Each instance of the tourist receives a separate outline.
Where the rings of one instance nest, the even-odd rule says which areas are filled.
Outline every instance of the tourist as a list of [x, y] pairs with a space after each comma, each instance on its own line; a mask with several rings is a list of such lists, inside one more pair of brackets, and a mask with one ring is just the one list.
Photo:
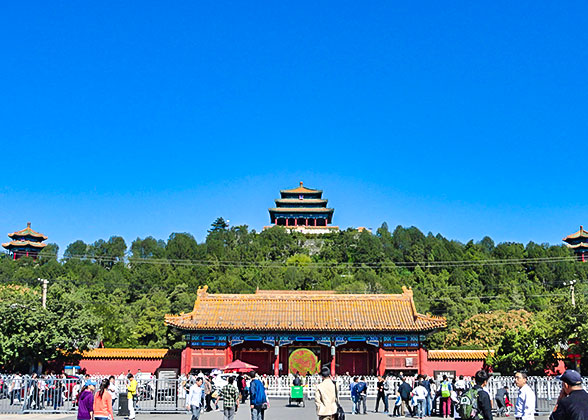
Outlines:
[[357, 385], [360, 379], [356, 376], [350, 384], [350, 397], [352, 404], [352, 414], [359, 414], [359, 397], [357, 391]]
[[138, 384], [133, 374], [129, 372], [127, 376], [128, 381], [127, 388], [127, 396], [129, 415], [129, 420], [133, 420], [136, 416], [135, 409], [135, 401], [137, 397], [137, 388]]
[[12, 379], [12, 380], [10, 384], [10, 405], [14, 404], [15, 397], [18, 401], [20, 403], [22, 402], [21, 397], [22, 381], [23, 383], [22, 377], [20, 373], [17, 373]]
[[441, 398], [441, 410], [442, 417], [447, 418], [451, 415], [451, 402], [450, 395], [451, 397], [452, 386], [448, 379], [447, 375], [443, 375], [443, 379], [440, 386]]
[[401, 413], [402, 404], [403, 404], [400, 392], [396, 392], [396, 395], [394, 403], [393, 417], [400, 417]]
[[251, 380], [249, 387], [251, 415], [251, 420], [263, 420], [265, 411], [269, 406], [266, 394], [264, 385], [259, 378], [259, 376], [252, 372], [252, 377], [255, 378]]
[[302, 384], [302, 380], [298, 372], [297, 371], [294, 375], [294, 380], [293, 378], [292, 385], [295, 386], [301, 386]]
[[241, 403], [245, 403], [245, 402], [247, 398], [247, 392], [246, 381], [244, 377], [240, 372], [237, 377], [237, 388], [241, 395]]
[[550, 416], [550, 420], [583, 420], [588, 419], [588, 393], [582, 388], [582, 377], [576, 370], [568, 369], [559, 378], [562, 382], [562, 389], [559, 396], [554, 410]]
[[205, 399], [205, 412], [209, 412], [213, 410], [211, 406], [213, 388], [212, 390], [212, 384], [209, 378], [210, 377], [204, 376], [203, 380], [203, 384]]
[[431, 416], [431, 382], [428, 378], [427, 380], [427, 375], [421, 375], [422, 380], [421, 381], [421, 385], [426, 389], [425, 404], [425, 413], [424, 413], [427, 417]]
[[455, 381], [455, 385], [456, 393], [459, 395], [464, 391], [466, 390], [466, 382], [463, 375], [460, 375], [458, 380]]
[[335, 420], [337, 409], [337, 391], [336, 386], [330, 377], [330, 368], [326, 366], [323, 366], [320, 373], [323, 381], [316, 387], [315, 398], [316, 410], [319, 420]]
[[500, 417], [504, 416], [506, 412], [506, 403], [508, 400], [508, 386], [505, 385], [505, 386], [497, 390], [496, 394], [495, 395], [495, 400], [497, 411], [497, 416]]
[[66, 376], [65, 374], [61, 374], [59, 377], [54, 380], [53, 391], [53, 410], [56, 411], [59, 407], [63, 406], [63, 397], [66, 390], [65, 386]]
[[414, 397], [416, 400], [417, 415], [421, 420], [425, 414], [425, 408], [427, 391], [425, 387], [423, 386], [422, 381], [418, 381], [416, 385], [412, 392]]
[[367, 414], [367, 403], [366, 405], [367, 397], [367, 384], [365, 381], [365, 377], [362, 376], [359, 381], [356, 388], [357, 395], [359, 399], [357, 409], [359, 415], [362, 408], [362, 410], [364, 415]]
[[108, 392], [110, 393], [113, 407], [116, 407], [116, 402], [118, 398], [117, 392], [116, 381], [114, 375], [111, 375], [108, 380], [109, 380]]
[[193, 383], [192, 381], [186, 400], [186, 407], [191, 413], [191, 420], [199, 420], [204, 398], [203, 388], [202, 387], [203, 381], [203, 377], [197, 377]]
[[77, 420], [93, 420], [93, 414], [94, 392], [96, 383], [91, 380], [87, 380], [78, 395], [77, 404], [78, 408]]
[[228, 382], [222, 389], [216, 400], [216, 405], [218, 405], [218, 401], [222, 395], [223, 403], [223, 410], [224, 420], [233, 420], [239, 405], [239, 392], [235, 385], [234, 386], [235, 377], [229, 376], [227, 380]]
[[386, 393], [389, 387], [387, 382], [384, 377], [378, 375], [377, 390], [377, 394], [374, 412], [378, 413], [379, 403], [381, 401], [383, 401], [384, 407], [384, 413], [388, 414], [388, 396]]
[[108, 390], [110, 383], [110, 379], [103, 379], [101, 383], [98, 391], [95, 395], [93, 404], [94, 420], [103, 420], [114, 419], [114, 416], [112, 404], [112, 396]]
[[519, 389], [519, 393], [515, 407], [515, 420], [532, 420], [534, 419], [536, 403], [536, 396], [530, 387], [527, 383], [528, 378], [526, 372], [515, 372], [515, 384]]
[[477, 394], [477, 417], [483, 420], [492, 420], [492, 409], [490, 397], [488, 393], [483, 388], [487, 385], [489, 377], [488, 373], [483, 370], [479, 370], [475, 375], [475, 384], [473, 388]]
[[405, 417], [405, 413], [407, 410], [412, 417], [413, 413], [410, 403], [412, 388], [407, 382], [405, 376], [399, 376], [402, 382], [398, 388], [398, 392], [399, 392], [402, 400], [402, 404], [401, 415]]

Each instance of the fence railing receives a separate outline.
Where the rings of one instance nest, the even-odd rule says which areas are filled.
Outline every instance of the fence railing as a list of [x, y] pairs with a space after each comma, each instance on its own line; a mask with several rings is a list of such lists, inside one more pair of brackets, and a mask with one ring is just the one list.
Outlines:
[[[0, 413], [71, 412], [77, 410], [76, 402], [77, 396], [85, 381], [73, 378], [61, 379], [36, 379], [12, 376], [0, 377]], [[183, 377], [174, 379], [157, 379], [139, 380], [135, 405], [137, 410], [141, 412], [181, 412], [186, 410], [185, 404], [189, 381]], [[545, 413], [551, 411], [561, 390], [561, 381], [550, 377], [529, 377], [528, 383], [537, 397], [537, 413]], [[289, 398], [292, 376], [269, 376], [264, 379], [268, 398]], [[492, 377], [489, 381], [487, 389], [493, 402], [498, 389], [508, 385], [510, 400], [514, 402], [518, 396], [518, 388], [514, 385], [514, 377]], [[126, 379], [117, 379], [115, 384], [116, 390], [113, 406], [116, 413], [120, 404], [127, 408]], [[321, 380], [316, 376], [303, 378], [305, 398], [313, 399], [316, 387]], [[353, 378], [346, 376], [338, 376], [337, 381], [340, 398], [350, 398], [350, 384]], [[365, 377], [368, 388], [368, 397], [375, 397], [377, 392], [376, 385], [377, 377]], [[394, 395], [401, 382], [398, 378], [389, 378], [389, 394]], [[588, 390], [588, 379], [584, 379], [584, 386]]]

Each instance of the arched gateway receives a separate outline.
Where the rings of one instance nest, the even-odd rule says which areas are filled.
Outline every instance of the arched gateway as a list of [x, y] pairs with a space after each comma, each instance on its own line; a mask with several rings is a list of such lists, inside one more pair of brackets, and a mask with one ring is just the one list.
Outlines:
[[386, 372], [417, 372], [426, 358], [422, 344], [425, 335], [447, 326], [444, 318], [417, 314], [411, 289], [403, 288], [403, 294], [340, 294], [330, 291], [258, 291], [254, 294], [209, 294], [206, 286], [198, 289], [198, 296], [192, 312], [178, 315], [166, 315], [165, 322], [183, 332], [188, 346], [182, 351], [181, 370], [184, 374], [194, 369], [213, 369], [237, 359], [259, 366], [259, 372], [278, 375], [303, 370], [308, 366], [310, 370], [316, 370], [316, 364], [324, 365], [329, 364], [333, 373], [368, 374], [382, 374]]

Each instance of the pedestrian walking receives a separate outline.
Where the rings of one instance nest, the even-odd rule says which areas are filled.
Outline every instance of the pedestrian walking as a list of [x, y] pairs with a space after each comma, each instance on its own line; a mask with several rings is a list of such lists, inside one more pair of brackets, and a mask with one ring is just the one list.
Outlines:
[[319, 420], [336, 420], [337, 406], [337, 389], [335, 384], [330, 377], [330, 368], [324, 365], [321, 371], [322, 382], [317, 387], [315, 393], [315, 398], [316, 412]]
[[224, 420], [233, 420], [238, 408], [239, 404], [240, 393], [234, 383], [235, 381], [235, 377], [231, 376], [227, 379], [228, 382], [222, 389], [216, 401], [216, 405], [218, 406], [218, 401], [222, 395], [223, 403], [223, 410]]
[[404, 416], [406, 411], [413, 417], [413, 412], [410, 403], [412, 388], [406, 381], [406, 377], [402, 376], [401, 377], [402, 382], [398, 388], [402, 401], [401, 415]]
[[550, 420], [583, 420], [588, 419], [588, 393], [582, 388], [582, 377], [576, 370], [568, 369], [560, 377], [562, 384], [562, 389], [559, 396], [554, 410], [550, 416]]
[[357, 385], [357, 393], [359, 400], [357, 410], [359, 415], [361, 410], [364, 412], [360, 414], [367, 415], [367, 384], [364, 377], [362, 376], [359, 381]]
[[213, 389], [212, 388], [212, 383], [209, 377], [205, 376], [203, 379], [203, 383], [205, 398], [205, 412], [209, 412], [213, 410], [211, 406]]
[[114, 419], [114, 416], [112, 404], [112, 396], [108, 390], [110, 383], [110, 379], [103, 379], [101, 383], [98, 392], [95, 393], [93, 405], [94, 420], [105, 420]]
[[77, 420], [89, 420], [93, 419], [93, 410], [95, 382], [89, 379], [82, 388], [78, 396], [78, 409]]
[[475, 396], [477, 393], [477, 416], [483, 420], [493, 420], [491, 402], [489, 394], [483, 389], [488, 383], [489, 376], [487, 372], [483, 370], [481, 370], [476, 373], [475, 378], [475, 384], [472, 390], [466, 392], [472, 392]]
[[448, 418], [451, 413], [451, 402], [450, 395], [451, 397], [452, 386], [446, 375], [443, 375], [443, 379], [440, 386], [441, 398], [441, 413], [443, 418]]
[[534, 420], [536, 401], [536, 396], [530, 387], [527, 383], [528, 378], [526, 372], [515, 372], [515, 383], [519, 390], [519, 394], [515, 406], [515, 420]]
[[249, 386], [250, 390], [249, 392], [250, 396], [251, 418], [253, 420], [264, 420], [265, 411], [269, 408], [269, 406], [265, 390], [265, 388], [258, 375], [252, 372], [254, 378], [251, 382]]
[[497, 416], [500, 417], [504, 416], [505, 413], [507, 408], [506, 403], [509, 400], [508, 395], [508, 386], [505, 385], [505, 386], [497, 390], [496, 394], [495, 395], [495, 400], [497, 411]]
[[199, 420], [202, 408], [204, 398], [204, 394], [202, 386], [203, 382], [203, 377], [197, 377], [190, 387], [186, 400], [186, 405], [187, 409], [191, 411], [191, 420]]
[[127, 376], [128, 381], [127, 388], [127, 399], [129, 414], [129, 420], [132, 420], [136, 418], [135, 406], [135, 402], [137, 398], [137, 388], [138, 384], [133, 374], [129, 372]]
[[427, 390], [423, 385], [421, 381], [417, 382], [417, 386], [412, 390], [413, 395], [416, 400], [417, 415], [421, 420], [425, 414], [425, 410]]
[[109, 378], [109, 382], [108, 391], [109, 392], [111, 396], [112, 406], [116, 408], [116, 402], [118, 398], [117, 391], [115, 375], [111, 375]]
[[399, 392], [397, 392], [395, 398], [394, 402], [393, 417], [400, 417], [401, 413], [402, 405], [403, 404], [401, 396]]
[[352, 404], [352, 414], [359, 414], [359, 397], [357, 391], [357, 385], [359, 381], [359, 377], [354, 377], [352, 382], [350, 384], [350, 396]]
[[375, 411], [377, 414], [379, 406], [379, 402], [382, 401], [384, 406], [384, 413], [388, 414], [388, 397], [387, 393], [389, 386], [385, 378], [381, 376], [378, 376], [377, 389], [377, 394], [375, 406]]

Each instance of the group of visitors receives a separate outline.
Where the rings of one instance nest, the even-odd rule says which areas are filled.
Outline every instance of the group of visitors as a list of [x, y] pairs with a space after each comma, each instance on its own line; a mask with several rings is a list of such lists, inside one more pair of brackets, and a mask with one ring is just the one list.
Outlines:
[[[114, 416], [113, 407], [117, 398], [117, 388], [115, 384], [116, 380], [114, 376], [102, 379], [99, 384], [87, 375], [86, 380], [77, 396], [76, 401], [78, 408], [77, 420], [113, 420]], [[127, 390], [127, 402], [129, 414], [128, 418], [131, 420], [135, 419], [136, 414], [135, 405], [137, 401], [137, 381], [132, 373], [128, 373], [126, 386]], [[100, 387], [96, 392], [96, 386]]]
[[[222, 399], [223, 407], [223, 416], [225, 420], [233, 420], [236, 413], [240, 405], [245, 403], [248, 397], [252, 420], [264, 420], [265, 412], [269, 407], [269, 403], [266, 393], [266, 385], [260, 376], [254, 372], [250, 372], [247, 377], [242, 375], [236, 376], [229, 376], [225, 385], [218, 392], [209, 394], [217, 407], [220, 399]], [[199, 375], [187, 381], [189, 387], [186, 399], [186, 408], [191, 412], [191, 420], [199, 420], [204, 405], [206, 411], [209, 406], [207, 403], [207, 388], [206, 382], [211, 380], [203, 375]]]

